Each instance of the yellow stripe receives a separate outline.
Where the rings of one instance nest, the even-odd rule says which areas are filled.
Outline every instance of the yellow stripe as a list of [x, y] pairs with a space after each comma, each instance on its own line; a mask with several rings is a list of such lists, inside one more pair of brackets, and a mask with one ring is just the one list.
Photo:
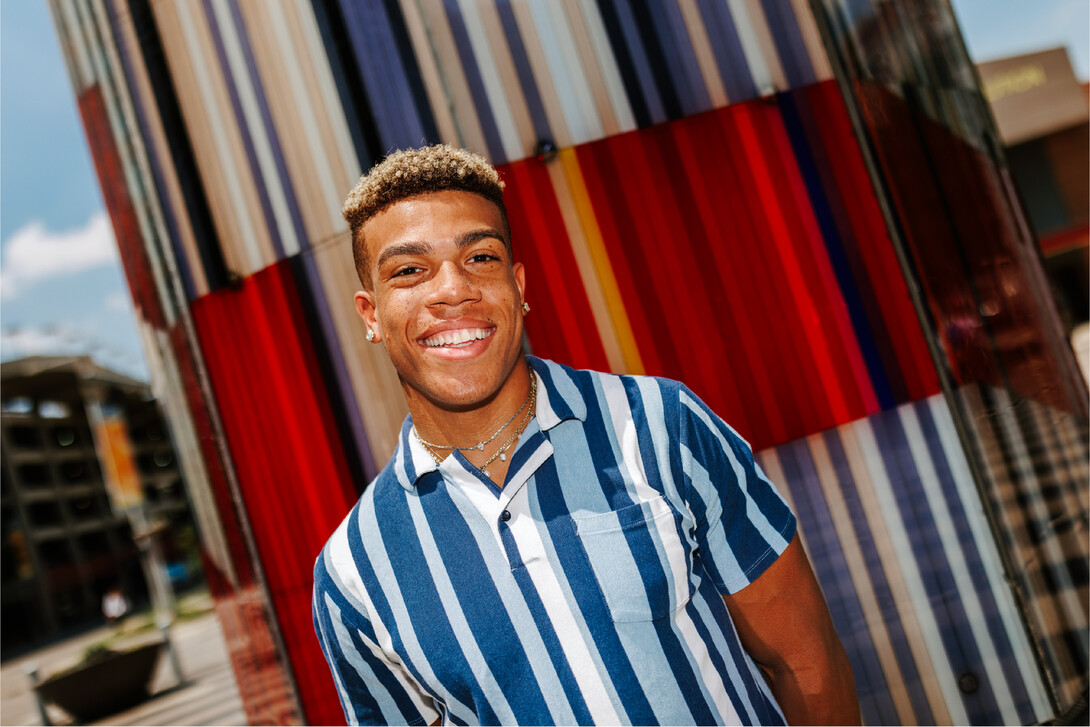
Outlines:
[[571, 148], [561, 150], [559, 155], [575, 207], [582, 222], [583, 237], [595, 269], [613, 325], [613, 332], [620, 347], [625, 371], [616, 373], [644, 374], [645, 370], [609, 259], [606, 251], [575, 152]]

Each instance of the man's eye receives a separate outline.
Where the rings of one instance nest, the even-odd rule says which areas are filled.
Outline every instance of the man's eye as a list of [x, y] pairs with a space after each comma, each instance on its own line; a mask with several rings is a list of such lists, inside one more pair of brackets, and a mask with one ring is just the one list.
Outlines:
[[490, 253], [477, 253], [470, 258], [470, 262], [486, 262], [495, 261], [500, 259], [494, 255]]
[[407, 266], [397, 270], [393, 273], [391, 277], [401, 277], [411, 275], [419, 272], [420, 268], [413, 266]]

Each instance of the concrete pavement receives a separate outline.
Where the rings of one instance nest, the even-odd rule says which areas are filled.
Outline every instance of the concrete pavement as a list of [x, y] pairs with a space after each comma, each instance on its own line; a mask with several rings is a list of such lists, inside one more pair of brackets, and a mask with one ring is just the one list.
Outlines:
[[[94, 724], [113, 725], [246, 725], [246, 719], [219, 622], [213, 610], [193, 619], [176, 623], [171, 630], [171, 636], [182, 672], [183, 682], [178, 684], [168, 655], [163, 651], [151, 689], [151, 697], [143, 703]], [[87, 646], [111, 636], [113, 629], [103, 628], [5, 662], [0, 669], [0, 725], [43, 725], [26, 671], [29, 666], [36, 665], [43, 678], [69, 666], [79, 660]], [[56, 725], [72, 724], [70, 718], [58, 708], [49, 705], [46, 713]], [[135, 643], [158, 638], [155, 631], [131, 639]]]

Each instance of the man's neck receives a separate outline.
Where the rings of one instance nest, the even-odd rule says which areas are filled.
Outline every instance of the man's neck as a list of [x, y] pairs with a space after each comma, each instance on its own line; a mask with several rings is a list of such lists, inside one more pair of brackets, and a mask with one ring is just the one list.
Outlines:
[[[531, 372], [525, 360], [520, 358], [498, 391], [486, 401], [475, 407], [464, 409], [448, 409], [415, 392], [406, 392], [409, 409], [416, 430], [420, 437], [428, 442], [449, 447], [469, 447], [488, 440], [505, 424], [513, 432], [521, 416], [515, 416], [524, 405], [528, 405]], [[444, 449], [438, 452], [442, 456], [449, 454], [450, 449]], [[499, 437], [503, 436], [506, 432], [499, 432]]]

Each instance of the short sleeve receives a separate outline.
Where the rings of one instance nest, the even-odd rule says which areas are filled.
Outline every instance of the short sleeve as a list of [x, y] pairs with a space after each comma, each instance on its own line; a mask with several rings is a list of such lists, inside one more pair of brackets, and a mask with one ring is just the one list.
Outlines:
[[440, 715], [431, 698], [422, 692], [415, 679], [399, 664], [390, 661], [380, 647], [376, 633], [361, 604], [345, 592], [328, 563], [328, 552], [324, 551], [315, 564], [312, 612], [316, 634], [330, 670], [349, 725], [387, 724], [427, 725], [436, 721]]
[[683, 491], [687, 504], [697, 523], [695, 535], [699, 549], [699, 556], [719, 591], [725, 595], [736, 593], [761, 575], [783, 552], [794, 536], [797, 521], [785, 501], [757, 464], [749, 444], [687, 388], [681, 385], [678, 396], [680, 461], [685, 480]]

